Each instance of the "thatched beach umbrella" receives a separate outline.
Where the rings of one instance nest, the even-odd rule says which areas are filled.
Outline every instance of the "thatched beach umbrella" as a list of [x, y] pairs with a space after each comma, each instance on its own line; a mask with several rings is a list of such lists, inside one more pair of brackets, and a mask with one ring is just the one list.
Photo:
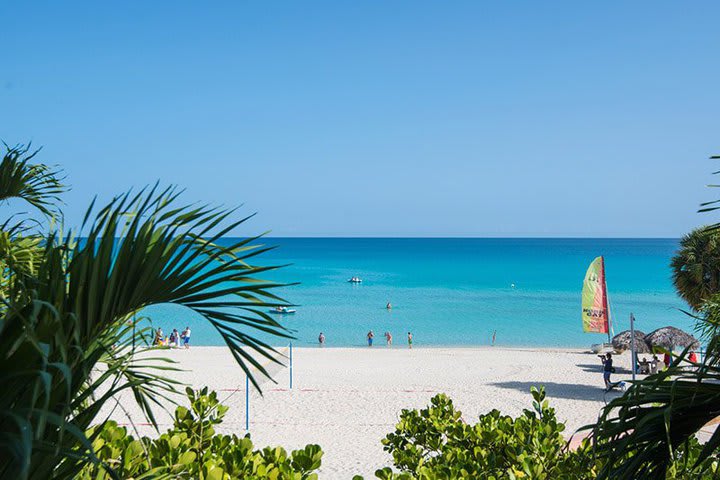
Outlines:
[[651, 346], [659, 346], [671, 350], [675, 347], [697, 349], [700, 347], [700, 342], [693, 336], [675, 327], [668, 326], [666, 327], [660, 328], [652, 332], [645, 337], [646, 342]]
[[[632, 350], [632, 337], [630, 329], [615, 335], [612, 339], [612, 344], [616, 351]], [[635, 348], [637, 353], [651, 353], [651, 347], [645, 342], [645, 334], [638, 330], [634, 330], [635, 338]]]

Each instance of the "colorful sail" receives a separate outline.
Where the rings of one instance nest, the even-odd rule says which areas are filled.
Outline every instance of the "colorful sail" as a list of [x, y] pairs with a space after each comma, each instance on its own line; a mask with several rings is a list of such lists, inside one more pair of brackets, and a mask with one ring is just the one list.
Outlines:
[[586, 273], [583, 285], [582, 296], [582, 310], [583, 330], [587, 333], [609, 333], [609, 316], [605, 275], [604, 261], [603, 257], [597, 257], [591, 264]]

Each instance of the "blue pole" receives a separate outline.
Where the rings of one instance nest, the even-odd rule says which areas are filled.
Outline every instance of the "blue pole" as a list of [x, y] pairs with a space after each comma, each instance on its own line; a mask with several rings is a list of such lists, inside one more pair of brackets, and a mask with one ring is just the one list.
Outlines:
[[246, 375], [246, 431], [249, 431], [249, 376]]
[[292, 389], [293, 387], [293, 365], [292, 346], [292, 342], [290, 342], [289, 347], [289, 377], [290, 375], [289, 382], [289, 388]]

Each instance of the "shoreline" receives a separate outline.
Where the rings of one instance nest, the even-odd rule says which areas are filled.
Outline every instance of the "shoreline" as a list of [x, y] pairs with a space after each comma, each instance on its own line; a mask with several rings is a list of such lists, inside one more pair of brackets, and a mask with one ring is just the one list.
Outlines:
[[[366, 345], [334, 346], [323, 346], [308, 344], [293, 344], [293, 350], [342, 350], [346, 349], [351, 350], [393, 350], [493, 350], [535, 351], [542, 352], [562, 352], [591, 353], [590, 346], [584, 347], [559, 347], [537, 346], [522, 346], [500, 345], [493, 346], [487, 345], [423, 345], [413, 344], [413, 348], [409, 348], [406, 344], [394, 344], [390, 346], [376, 342], [371, 348]], [[191, 344], [191, 349], [201, 348], [206, 349], [227, 349], [228, 347], [224, 345], [207, 345]], [[288, 348], [289, 343], [284, 345], [271, 345], [273, 348], [278, 349]], [[168, 350], [184, 350], [183, 346], [176, 348], [169, 347]]]

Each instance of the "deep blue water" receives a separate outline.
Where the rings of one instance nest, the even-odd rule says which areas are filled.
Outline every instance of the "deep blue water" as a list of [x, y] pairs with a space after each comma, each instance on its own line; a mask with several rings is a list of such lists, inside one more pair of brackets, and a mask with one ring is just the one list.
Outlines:
[[[467, 345], [488, 345], [495, 329], [498, 345], [583, 347], [603, 341], [604, 335], [582, 333], [580, 294], [585, 272], [590, 262], [598, 255], [605, 255], [608, 287], [616, 332], [627, 329], [629, 314], [635, 313], [638, 329], [646, 332], [669, 324], [691, 331], [693, 322], [678, 309], [686, 307], [675, 293], [671, 284], [669, 262], [677, 247], [677, 239], [483, 239], [265, 238], [263, 243], [279, 247], [257, 259], [256, 264], [293, 264], [266, 275], [265, 279], [301, 284], [279, 290], [281, 296], [298, 305], [296, 315], [281, 317], [282, 321], [296, 332], [295, 345], [316, 345], [319, 332], [324, 332], [328, 346], [364, 345], [367, 330], [375, 331], [377, 344], [384, 344], [383, 331], [393, 332], [396, 345], [404, 345], [407, 332], [412, 330], [416, 346]], [[148, 311], [157, 327], [182, 329], [188, 323], [193, 328], [193, 344], [221, 345], [220, 336], [198, 316], [177, 307], [159, 306]], [[355, 274], [364, 280], [359, 286], [346, 282]], [[384, 309], [388, 301], [392, 302], [392, 311]]]

